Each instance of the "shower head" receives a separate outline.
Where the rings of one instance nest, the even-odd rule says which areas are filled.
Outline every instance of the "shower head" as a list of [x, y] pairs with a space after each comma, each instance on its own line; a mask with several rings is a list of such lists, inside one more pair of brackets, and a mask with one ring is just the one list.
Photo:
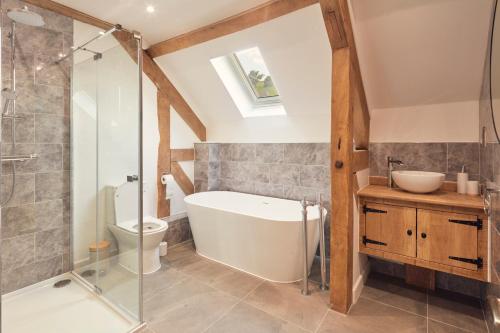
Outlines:
[[45, 23], [42, 17], [38, 14], [29, 10], [26, 5], [21, 8], [16, 8], [7, 10], [7, 16], [12, 20], [18, 23], [21, 23], [26, 25], [39, 27], [44, 25]]

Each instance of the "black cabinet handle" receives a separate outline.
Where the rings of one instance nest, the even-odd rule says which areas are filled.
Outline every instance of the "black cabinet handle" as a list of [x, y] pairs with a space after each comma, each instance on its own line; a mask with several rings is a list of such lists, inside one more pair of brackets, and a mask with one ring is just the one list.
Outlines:
[[412, 235], [412, 230], [408, 229], [410, 230], [407, 230], [407, 235], [410, 236]]
[[427, 234], [425, 233], [421, 233], [421, 236], [424, 240], [427, 236]]

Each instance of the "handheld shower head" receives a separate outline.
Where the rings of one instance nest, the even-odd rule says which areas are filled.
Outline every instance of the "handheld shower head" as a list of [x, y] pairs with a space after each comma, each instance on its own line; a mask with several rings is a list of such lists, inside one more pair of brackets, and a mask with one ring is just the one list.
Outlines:
[[25, 6], [21, 8], [15, 8], [7, 10], [7, 16], [12, 20], [16, 22], [31, 26], [39, 27], [44, 25], [45, 23], [41, 15], [31, 11]]

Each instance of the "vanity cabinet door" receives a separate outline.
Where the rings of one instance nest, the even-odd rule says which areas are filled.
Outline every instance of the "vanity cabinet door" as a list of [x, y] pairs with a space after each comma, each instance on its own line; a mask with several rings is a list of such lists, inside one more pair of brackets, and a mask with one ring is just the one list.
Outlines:
[[412, 208], [381, 204], [370, 203], [366, 203], [363, 208], [365, 216], [365, 233], [362, 241], [366, 247], [411, 257], [416, 257], [416, 209]]
[[417, 258], [456, 267], [475, 270], [481, 267], [482, 259], [478, 258], [478, 223], [481, 223], [476, 215], [455, 214], [455, 213], [418, 209], [418, 225]]

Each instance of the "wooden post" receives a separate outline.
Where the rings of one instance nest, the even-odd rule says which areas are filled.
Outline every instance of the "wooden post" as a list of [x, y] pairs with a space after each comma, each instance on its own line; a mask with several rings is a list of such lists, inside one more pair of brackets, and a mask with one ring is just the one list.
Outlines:
[[333, 50], [332, 94], [331, 141], [331, 156], [332, 160], [331, 167], [332, 182], [331, 191], [332, 198], [331, 255], [331, 272], [330, 276], [331, 300], [331, 306], [335, 311], [347, 313], [352, 303], [353, 227], [353, 170], [352, 163], [353, 149], [352, 102], [350, 52], [350, 48], [342, 48]]
[[160, 218], [166, 217], [170, 215], [170, 201], [165, 199], [165, 195], [166, 191], [165, 186], [161, 182], [161, 176], [165, 173], [170, 173], [171, 163], [170, 136], [170, 103], [166, 95], [159, 90], [157, 92], [157, 110], [158, 124], [160, 139], [158, 150], [157, 175], [157, 217]]

